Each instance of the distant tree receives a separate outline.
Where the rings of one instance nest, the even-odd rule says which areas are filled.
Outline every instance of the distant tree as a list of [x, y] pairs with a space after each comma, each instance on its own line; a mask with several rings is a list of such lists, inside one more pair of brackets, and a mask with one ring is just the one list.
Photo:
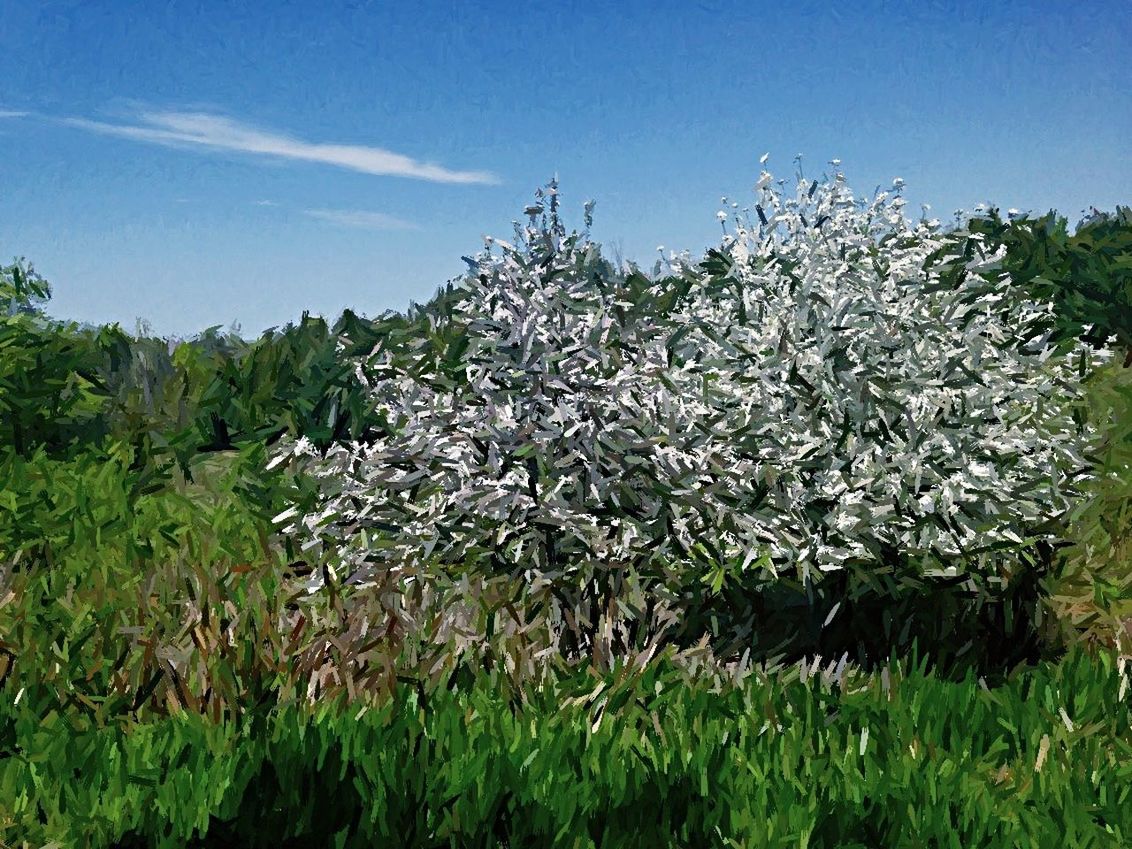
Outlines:
[[50, 285], [23, 260], [0, 270], [0, 443], [25, 456], [42, 447], [52, 453], [66, 453], [76, 443], [96, 442], [107, 434], [104, 412], [109, 396], [104, 380], [107, 357], [112, 351], [119, 350], [124, 337], [116, 327], [95, 329], [51, 320], [41, 308], [51, 297]]
[[17, 315], [42, 315], [41, 305], [47, 302], [51, 296], [50, 284], [33, 270], [35, 269], [23, 259], [19, 257], [10, 266], [0, 267], [0, 311], [10, 317]]

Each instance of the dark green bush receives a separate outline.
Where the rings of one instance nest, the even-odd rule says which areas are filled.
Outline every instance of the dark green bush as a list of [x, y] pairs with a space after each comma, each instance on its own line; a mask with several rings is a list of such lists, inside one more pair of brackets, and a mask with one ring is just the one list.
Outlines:
[[50, 287], [30, 266], [20, 261], [0, 270], [0, 381], [0, 445], [7, 445], [26, 457], [40, 447], [57, 456], [76, 451], [76, 445], [97, 443], [109, 430], [102, 413], [109, 396], [103, 377], [106, 366], [120, 353], [123, 337], [117, 326], [93, 329], [47, 319], [39, 307], [50, 298]]
[[[1132, 365], [1132, 207], [1119, 206], [1114, 214], [1098, 212], [1082, 221], [1071, 236], [1067, 231], [1067, 219], [1052, 212], [1036, 219], [1025, 216], [1005, 223], [995, 208], [985, 215], [971, 218], [954, 236], [966, 260], [974, 256], [975, 243], [969, 236], [983, 236], [983, 244], [992, 250], [1003, 245], [1007, 251], [1002, 268], [1020, 288], [1039, 299], [1052, 301], [1056, 307], [1057, 331], [1062, 338], [1084, 338], [1096, 347], [1106, 345], [1111, 336], [1125, 357], [1125, 365]], [[961, 266], [956, 266], [952, 274], [961, 274]], [[940, 251], [941, 255], [954, 249], [950, 247]]]

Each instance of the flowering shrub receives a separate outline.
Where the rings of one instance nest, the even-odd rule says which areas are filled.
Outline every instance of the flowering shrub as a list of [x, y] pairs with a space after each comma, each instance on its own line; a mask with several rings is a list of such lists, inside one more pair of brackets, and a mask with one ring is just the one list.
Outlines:
[[516, 224], [516, 245], [489, 239], [460, 284], [416, 313], [428, 337], [407, 346], [381, 342], [358, 368], [383, 427], [379, 437], [318, 452], [305, 440], [284, 443], [273, 464], [293, 458], [322, 482], [320, 509], [305, 515], [296, 508], [276, 517], [285, 530], [332, 554], [327, 571], [309, 589], [339, 580], [335, 565], [347, 570], [347, 583], [377, 588], [397, 608], [409, 583], [464, 571], [525, 575], [530, 594], [552, 598], [547, 624], [567, 625], [581, 648], [601, 632], [608, 652], [615, 622], [659, 618], [707, 585], [716, 593], [734, 574], [820, 585], [823, 573], [847, 571], [855, 582], [874, 587], [951, 576], [983, 590], [1006, 579], [1021, 550], [1049, 537], [1048, 524], [1069, 506], [1075, 479], [1087, 470], [1077, 409], [1077, 368], [1091, 368], [1109, 356], [1075, 341], [1052, 345], [1051, 307], [1020, 296], [998, 267], [1001, 251], [966, 263], [959, 277], [940, 284], [940, 271], [958, 258], [927, 262], [945, 242], [935, 221], [910, 226], [901, 215], [900, 181], [866, 205], [855, 202], [840, 173], [824, 184], [799, 182], [796, 199], [783, 199], [764, 170], [756, 186], [758, 223], [737, 218], [721, 244], [696, 267], [673, 257], [664, 278], [614, 270], [586, 235], [566, 234], [558, 216], [557, 186], [537, 194], [526, 229]]
[[695, 325], [678, 360], [726, 361], [721, 373], [737, 403], [727, 424], [773, 488], [763, 524], [771, 530], [774, 561], [827, 571], [877, 560], [888, 548], [906, 552], [925, 568], [988, 570], [1004, 548], [1016, 548], [1029, 530], [1068, 508], [1073, 474], [1085, 468], [1075, 411], [1081, 395], [1076, 372], [1109, 359], [1077, 343], [1051, 347], [1052, 307], [1021, 298], [998, 268], [1003, 251], [968, 262], [957, 283], [938, 286], [939, 268], [924, 263], [943, 242], [936, 221], [909, 228], [900, 212], [904, 199], [882, 193], [860, 211], [840, 173], [826, 191], [800, 183], [797, 199], [784, 201], [770, 187], [772, 176], [764, 171], [758, 183], [760, 226], [740, 222], [689, 294], [687, 323]]

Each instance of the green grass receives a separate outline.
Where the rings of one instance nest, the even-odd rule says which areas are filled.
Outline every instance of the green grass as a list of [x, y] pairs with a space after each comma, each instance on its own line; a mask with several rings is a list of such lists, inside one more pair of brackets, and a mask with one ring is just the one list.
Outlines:
[[947, 683], [906, 664], [894, 663], [881, 675], [850, 674], [844, 682], [756, 673], [738, 686], [691, 682], [667, 660], [605, 676], [586, 669], [528, 693], [526, 703], [503, 699], [489, 676], [478, 676], [472, 686], [421, 694], [406, 685], [362, 711], [356, 705], [280, 706], [215, 722], [188, 712], [135, 725], [78, 723], [25, 702], [0, 708], [9, 756], [0, 761], [0, 789], [10, 805], [6, 838], [94, 846], [130, 845], [185, 846], [204, 836], [207, 845], [497, 845], [596, 846], [1117, 846], [1132, 837], [1132, 713], [1112, 657], [1075, 652], [1058, 664], [1043, 664], [990, 691], [974, 679]]

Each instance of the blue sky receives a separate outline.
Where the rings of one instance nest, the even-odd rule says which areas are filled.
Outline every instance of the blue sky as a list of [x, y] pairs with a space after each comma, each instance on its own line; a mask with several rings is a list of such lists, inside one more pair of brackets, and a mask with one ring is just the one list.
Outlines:
[[1074, 226], [1088, 208], [1132, 203], [1132, 86], [1132, 9], [1127, 0], [891, 3], [621, 2], [614, 4], [395, 3], [5, 2], [0, 3], [0, 262], [24, 255], [53, 283], [53, 315], [134, 329], [136, 317], [148, 319], [156, 333], [185, 335], [238, 321], [246, 337], [297, 319], [305, 308], [333, 319], [347, 306], [369, 316], [427, 299], [482, 246], [485, 233], [507, 239], [535, 189], [557, 172], [567, 225], [582, 228], [582, 204], [595, 199], [593, 236], [607, 251], [651, 268], [658, 245], [698, 255], [718, 241], [720, 196], [747, 204], [765, 152], [770, 170], [793, 186], [795, 153], [807, 178], [820, 176], [835, 157], [858, 196], [903, 176], [909, 214], [950, 219], [982, 202], [1041, 213], [1056, 208]]

